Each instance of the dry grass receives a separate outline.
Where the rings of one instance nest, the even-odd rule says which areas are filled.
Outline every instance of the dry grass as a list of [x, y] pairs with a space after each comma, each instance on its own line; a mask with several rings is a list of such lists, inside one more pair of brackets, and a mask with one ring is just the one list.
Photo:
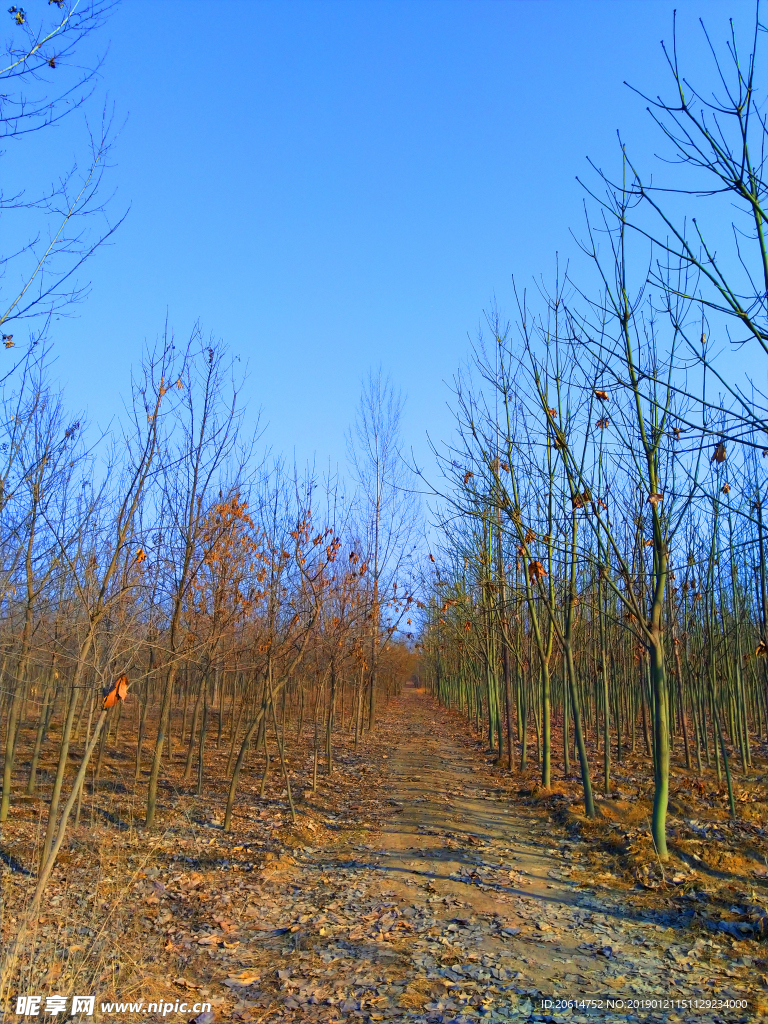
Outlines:
[[[69, 829], [39, 913], [31, 919], [28, 910], [35, 884], [34, 874], [45, 830], [46, 799], [22, 796], [30, 736], [24, 734], [18, 756], [12, 812], [2, 831], [2, 906], [0, 916], [3, 950], [0, 960], [0, 1005], [12, 1010], [16, 994], [96, 995], [96, 1020], [100, 1001], [210, 1000], [226, 1018], [236, 1001], [217, 979], [205, 949], [197, 945], [195, 935], [224, 915], [228, 890], [237, 891], [247, 879], [290, 879], [293, 850], [308, 847], [345, 848], [361, 842], [367, 833], [353, 813], [341, 821], [338, 811], [359, 802], [360, 778], [366, 779], [363, 750], [355, 756], [348, 733], [336, 740], [337, 771], [331, 788], [321, 774], [317, 795], [312, 793], [312, 762], [305, 752], [296, 753], [295, 734], [289, 764], [296, 789], [298, 823], [292, 824], [279, 763], [274, 754], [264, 800], [259, 795], [264, 759], [251, 753], [244, 768], [231, 834], [221, 831], [227, 792], [226, 765], [230, 748], [224, 736], [217, 750], [214, 732], [206, 758], [206, 785], [203, 797], [194, 795], [195, 780], [182, 780], [186, 749], [177, 748], [162, 772], [156, 831], [148, 835], [142, 827], [148, 771], [134, 784], [135, 737], [126, 727], [107, 749], [100, 783], [94, 787], [91, 772], [78, 826]], [[170, 912], [163, 890], [171, 877], [185, 909], [182, 919]], [[44, 795], [56, 769], [51, 749], [39, 770]], [[77, 764], [78, 747], [71, 759], [70, 780]], [[348, 764], [361, 765], [347, 777]], [[153, 1021], [152, 1014], [142, 1014], [140, 1020]]]

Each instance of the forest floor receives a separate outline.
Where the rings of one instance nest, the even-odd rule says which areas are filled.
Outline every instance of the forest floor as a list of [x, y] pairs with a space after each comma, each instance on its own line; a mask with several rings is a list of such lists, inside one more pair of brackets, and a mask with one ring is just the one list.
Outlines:
[[[119, 777], [121, 751], [112, 760], [113, 781], [107, 801], [93, 800], [72, 835], [50, 885], [45, 908], [33, 922], [25, 922], [24, 907], [35, 881], [29, 869], [44, 820], [43, 801], [18, 801], [2, 835], [4, 949], [24, 930], [17, 960], [5, 963], [7, 995], [96, 994], [95, 1020], [191, 1020], [196, 1014], [177, 1005], [211, 1002], [214, 1021], [288, 1022], [389, 1021], [467, 1024], [471, 1021], [758, 1021], [767, 1014], [765, 912], [768, 901], [764, 824], [745, 821], [740, 832], [720, 813], [694, 819], [670, 818], [672, 858], [663, 867], [648, 856], [649, 839], [632, 819], [633, 800], [626, 799], [627, 823], [607, 800], [597, 823], [584, 819], [564, 788], [544, 795], [520, 787], [520, 778], [494, 764], [457, 714], [447, 713], [422, 692], [408, 688], [383, 711], [377, 732], [356, 751], [350, 742], [339, 748], [334, 775], [297, 793], [297, 824], [293, 823], [276, 769], [263, 800], [249, 778], [231, 833], [221, 831], [226, 782], [197, 799], [178, 779], [166, 779], [158, 832], [149, 836], [133, 823], [141, 808]], [[145, 1008], [157, 1000], [174, 1004], [165, 1018]], [[9, 998], [0, 1021], [20, 1021]], [[144, 1007], [100, 1009], [107, 999]]]

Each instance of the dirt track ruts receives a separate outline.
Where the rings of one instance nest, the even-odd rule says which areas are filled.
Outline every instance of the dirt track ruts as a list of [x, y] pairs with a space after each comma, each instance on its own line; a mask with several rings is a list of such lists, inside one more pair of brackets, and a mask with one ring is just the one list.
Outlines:
[[[727, 937], [692, 931], [677, 915], [635, 910], [620, 891], [613, 891], [580, 867], [580, 846], [562, 828], [511, 802], [471, 744], [452, 734], [438, 710], [422, 692], [406, 688], [397, 710], [391, 710], [386, 723], [393, 749], [381, 776], [391, 810], [383, 828], [370, 845], [372, 856], [363, 873], [368, 886], [390, 891], [405, 906], [426, 902], [436, 917], [435, 935], [415, 934], [408, 954], [415, 970], [450, 982], [444, 996], [423, 1013], [403, 1014], [398, 1019], [461, 1022], [474, 1019], [533, 1019], [559, 1015], [556, 1005], [542, 1008], [541, 998], [592, 1001], [599, 1005], [577, 1007], [562, 1017], [571, 1020], [758, 1020], [753, 1008], [700, 1009], [679, 1005], [687, 1000], [722, 1001], [745, 999], [749, 965], [736, 963]], [[489, 975], [489, 1000], [479, 1009], [465, 999], [462, 982], [474, 973]], [[605, 1005], [607, 1000], [674, 1002], [671, 1006], [613, 1009]]]

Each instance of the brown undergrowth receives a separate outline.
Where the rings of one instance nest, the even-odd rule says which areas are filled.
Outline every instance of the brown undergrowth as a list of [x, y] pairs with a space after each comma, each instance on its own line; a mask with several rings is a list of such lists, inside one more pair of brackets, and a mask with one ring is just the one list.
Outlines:
[[[212, 948], [226, 949], [229, 931], [233, 950], [239, 943], [234, 919], [245, 915], [256, 930], [274, 931], [261, 896], [248, 896], [274, 880], [288, 883], [298, 857], [318, 846], [328, 851], [352, 849], [374, 827], [376, 766], [386, 756], [383, 737], [369, 736], [356, 752], [349, 732], [336, 737], [333, 774], [329, 779], [321, 763], [317, 791], [313, 793], [313, 757], [294, 740], [286, 754], [296, 808], [296, 823], [292, 820], [284, 779], [274, 751], [262, 797], [263, 754], [249, 754], [230, 832], [222, 831], [227, 795], [228, 743], [207, 751], [204, 793], [198, 797], [195, 783], [183, 780], [186, 750], [178, 748], [164, 766], [155, 831], [142, 828], [148, 769], [135, 782], [135, 737], [126, 729], [106, 748], [99, 783], [90, 775], [77, 826], [69, 829], [39, 913], [31, 919], [28, 910], [35, 884], [35, 871], [45, 832], [47, 787], [56, 771], [52, 751], [40, 761], [40, 795], [24, 797], [30, 737], [22, 736], [11, 814], [2, 827], [2, 952], [0, 981], [3, 1009], [13, 1011], [16, 995], [96, 995], [96, 1021], [101, 1001], [211, 1003], [218, 1019], [228, 1019], [237, 1003], [237, 984], [228, 988], [206, 953]], [[290, 918], [292, 897], [288, 893], [274, 920]], [[70, 777], [74, 776], [80, 750], [72, 751]]]

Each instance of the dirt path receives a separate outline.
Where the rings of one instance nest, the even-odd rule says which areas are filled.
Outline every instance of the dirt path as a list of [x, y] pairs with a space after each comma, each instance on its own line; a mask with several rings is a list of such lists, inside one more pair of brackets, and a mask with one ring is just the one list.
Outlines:
[[[405, 690], [402, 718], [405, 728], [389, 767], [393, 818], [379, 837], [376, 866], [401, 900], [424, 901], [433, 908], [441, 935], [413, 941], [413, 961], [446, 978], [451, 986], [435, 1008], [447, 1020], [461, 1021], [465, 978], [484, 973], [498, 992], [487, 1002], [492, 1018], [519, 1017], [542, 1009], [541, 998], [568, 1000], [737, 1000], [744, 996], [749, 965], [732, 964], [727, 940], [689, 934], [679, 920], [641, 917], [619, 897], [584, 892], [579, 886], [588, 880], [578, 862], [580, 848], [559, 830], [513, 806], [484, 775], [485, 767], [468, 747], [456, 744], [421, 693]], [[719, 1017], [726, 1020], [754, 1020], [751, 1011], [733, 1008], [721, 1013], [670, 1007], [659, 1013], [611, 1013], [606, 1005], [578, 1008], [567, 1019], [682, 1020]], [[457, 958], [464, 961], [446, 972], [444, 964]], [[534, 995], [530, 1005], [522, 994]], [[555, 1004], [548, 1011], [557, 1017]]]
[[[266, 844], [248, 833], [256, 822], [242, 817], [242, 837], [215, 840], [217, 823], [211, 822], [211, 843], [231, 844], [226, 859], [207, 864], [199, 851], [195, 869], [144, 880], [145, 900], [169, 906], [161, 918], [174, 938], [166, 947], [179, 965], [166, 971], [176, 987], [194, 987], [213, 1001], [217, 1021], [318, 1024], [391, 1021], [406, 1024], [467, 1024], [478, 1021], [752, 1022], [763, 1019], [760, 947], [682, 920], [675, 910], [638, 909], [609, 873], [595, 878], [587, 865], [587, 848], [544, 814], [518, 806], [471, 742], [423, 693], [408, 689], [390, 707], [364, 750], [339, 752], [337, 771], [312, 793], [299, 794], [299, 826], [274, 827], [265, 852], [251, 872], [232, 873], [230, 859]], [[256, 819], [274, 822], [280, 798]], [[749, 1006], [722, 1006], [749, 994]], [[578, 1000], [566, 1008], [555, 1000]]]
[[[347, 728], [339, 731], [332, 775], [321, 770], [314, 791], [312, 753], [305, 750], [292, 761], [297, 817], [293, 822], [282, 777], [274, 766], [263, 794], [259, 772], [245, 771], [232, 831], [222, 831], [226, 785], [211, 790], [202, 802], [180, 785], [167, 787], [164, 830], [149, 836], [125, 824], [121, 831], [93, 820], [74, 835], [49, 888], [20, 990], [48, 996], [65, 985], [126, 1006], [121, 1021], [190, 1020], [181, 1009], [166, 1018], [148, 1007], [154, 1003], [211, 1001], [215, 1024], [359, 1024], [382, 1021], [422, 1024], [519, 1021], [747, 1022], [768, 1020], [765, 947], [709, 911], [707, 902], [687, 894], [663, 908], [661, 890], [629, 891], [627, 882], [610, 873], [601, 839], [583, 840], [552, 819], [544, 806], [526, 807], [518, 796], [519, 779], [491, 766], [460, 720], [423, 694], [409, 689], [382, 711], [377, 728], [357, 749]], [[34, 878], [31, 872], [6, 869], [2, 877], [6, 938], [24, 909]], [[34, 848], [37, 821], [16, 816], [8, 863], [21, 864]], [[123, 821], [131, 822], [131, 805], [115, 806]], [[96, 1024], [116, 1017], [95, 1012]]]

